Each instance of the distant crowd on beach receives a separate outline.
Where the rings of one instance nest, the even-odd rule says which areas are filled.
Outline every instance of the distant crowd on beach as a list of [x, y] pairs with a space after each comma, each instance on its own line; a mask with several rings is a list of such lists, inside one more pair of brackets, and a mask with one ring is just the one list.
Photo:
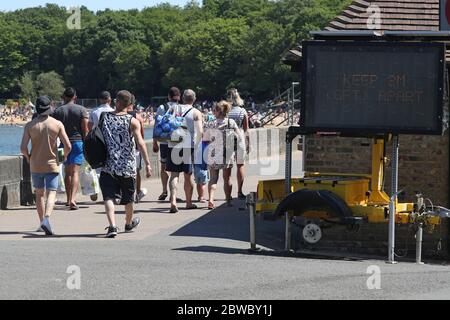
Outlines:
[[[259, 128], [263, 126], [276, 126], [284, 123], [288, 115], [285, 108], [282, 103], [278, 106], [273, 107], [272, 109], [262, 108], [262, 106], [257, 104], [250, 98], [250, 102], [247, 101], [244, 107], [248, 113], [249, 126], [251, 129], [255, 128]], [[36, 111], [35, 105], [30, 101], [26, 104], [22, 105], [17, 101], [12, 106], [8, 106], [0, 104], [0, 125], [11, 125], [22, 126], [32, 119], [33, 115]], [[153, 127], [158, 106], [156, 107], [149, 105], [145, 108], [138, 104], [136, 110], [141, 116], [145, 127]], [[212, 115], [213, 106], [218, 102], [211, 100], [204, 100], [196, 103], [195, 107], [200, 110], [205, 115]], [[300, 115], [298, 111], [294, 115], [294, 123], [298, 123]], [[89, 112], [93, 111], [88, 109]]]
[[35, 112], [35, 106], [30, 102], [25, 105], [20, 105], [19, 102], [15, 102], [13, 106], [5, 106], [0, 105], [0, 125], [22, 125], [26, 123], [31, 120], [32, 116]]

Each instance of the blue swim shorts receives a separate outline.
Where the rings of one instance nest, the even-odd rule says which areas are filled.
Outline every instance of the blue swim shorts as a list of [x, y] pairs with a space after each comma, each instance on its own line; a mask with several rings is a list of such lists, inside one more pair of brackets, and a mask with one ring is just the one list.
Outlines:
[[81, 141], [73, 141], [75, 142], [71, 142], [72, 146], [72, 150], [68, 156], [67, 161], [63, 164], [67, 166], [70, 165], [77, 165], [81, 166], [84, 162], [85, 158], [84, 159], [83, 142]]

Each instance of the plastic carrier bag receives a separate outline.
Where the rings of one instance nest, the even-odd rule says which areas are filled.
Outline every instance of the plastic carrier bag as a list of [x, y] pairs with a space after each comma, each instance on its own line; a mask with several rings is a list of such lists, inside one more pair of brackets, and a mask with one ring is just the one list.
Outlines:
[[89, 164], [85, 163], [82, 167], [80, 171], [80, 182], [82, 193], [85, 196], [89, 196], [99, 194], [100, 192], [99, 180], [96, 171], [89, 166]]
[[65, 187], [65, 183], [64, 181], [65, 177], [64, 172], [64, 165], [61, 164], [59, 167], [58, 185], [57, 193], [62, 194], [66, 193]]

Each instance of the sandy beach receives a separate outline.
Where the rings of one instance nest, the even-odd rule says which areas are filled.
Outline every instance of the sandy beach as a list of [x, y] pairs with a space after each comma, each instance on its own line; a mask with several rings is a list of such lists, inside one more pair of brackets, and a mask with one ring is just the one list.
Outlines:
[[26, 125], [30, 120], [31, 122], [31, 117], [24, 120], [23, 118], [15, 117], [5, 117], [7, 118], [0, 119], [0, 125], [7, 125], [22, 126]]

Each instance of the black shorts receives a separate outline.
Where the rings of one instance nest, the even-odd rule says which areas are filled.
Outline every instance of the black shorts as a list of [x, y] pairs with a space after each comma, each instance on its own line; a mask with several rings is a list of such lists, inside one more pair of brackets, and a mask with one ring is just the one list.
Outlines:
[[136, 179], [132, 177], [127, 177], [127, 178], [102, 172], [100, 178], [100, 185], [102, 192], [104, 201], [120, 199], [121, 200], [120, 205], [127, 205], [134, 202], [135, 194], [136, 183]]
[[162, 164], [166, 164], [168, 159], [169, 153], [169, 148], [167, 144], [160, 144], [160, 161]]
[[[168, 158], [166, 166], [166, 172], [180, 173], [193, 174], [193, 159], [194, 149], [176, 149], [168, 148]], [[176, 155], [176, 161], [174, 155]]]

